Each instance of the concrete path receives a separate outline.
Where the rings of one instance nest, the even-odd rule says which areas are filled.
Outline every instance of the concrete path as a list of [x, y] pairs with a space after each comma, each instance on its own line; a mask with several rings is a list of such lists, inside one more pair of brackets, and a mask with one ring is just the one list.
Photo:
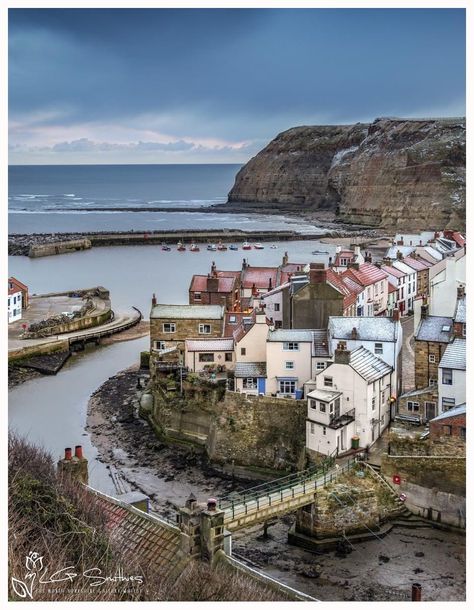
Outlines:
[[413, 315], [408, 317], [402, 318], [401, 322], [403, 331], [402, 360], [402, 388], [403, 392], [413, 389], [415, 384], [415, 373], [414, 369], [415, 365], [415, 356], [413, 347], [414, 339], [413, 337], [414, 333], [414, 319]]

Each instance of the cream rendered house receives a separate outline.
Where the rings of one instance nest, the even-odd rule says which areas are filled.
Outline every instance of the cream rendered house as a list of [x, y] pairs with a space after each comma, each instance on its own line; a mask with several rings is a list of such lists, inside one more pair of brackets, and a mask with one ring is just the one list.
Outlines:
[[266, 316], [262, 310], [257, 310], [253, 315], [243, 319], [238, 328], [234, 331], [233, 336], [235, 347], [235, 391], [254, 395], [265, 394], [266, 390], [266, 342], [268, 330], [268, 324]]
[[280, 397], [303, 398], [303, 385], [312, 375], [312, 360], [314, 349], [313, 330], [287, 329], [269, 330], [266, 342], [267, 378], [266, 393]]
[[340, 453], [349, 450], [352, 436], [358, 435], [361, 448], [370, 446], [377, 440], [390, 421], [391, 392], [394, 385], [393, 368], [364, 347], [360, 347], [350, 352], [345, 341], [340, 341], [334, 355], [334, 362], [316, 377], [316, 389], [308, 393], [307, 400], [306, 445], [308, 450], [321, 454], [328, 455], [336, 452]]

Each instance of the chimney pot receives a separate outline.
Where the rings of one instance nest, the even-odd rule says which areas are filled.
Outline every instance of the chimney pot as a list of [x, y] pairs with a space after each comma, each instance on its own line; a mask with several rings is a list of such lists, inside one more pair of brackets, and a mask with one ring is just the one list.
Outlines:
[[68, 448], [70, 447], [66, 448], [65, 449], [65, 455], [64, 459], [67, 460], [71, 460], [72, 456], [72, 448]]
[[81, 445], [76, 445], [75, 448], [75, 457], [79, 459], [82, 459], [83, 457], [83, 450]]
[[422, 587], [420, 583], [412, 583], [412, 601], [421, 601], [421, 599]]
[[217, 502], [216, 499], [212, 498], [209, 498], [207, 502], [207, 510], [212, 512], [216, 511], [217, 506]]
[[152, 304], [154, 307], [157, 303], [156, 295], [157, 294], [153, 293], [152, 298]]

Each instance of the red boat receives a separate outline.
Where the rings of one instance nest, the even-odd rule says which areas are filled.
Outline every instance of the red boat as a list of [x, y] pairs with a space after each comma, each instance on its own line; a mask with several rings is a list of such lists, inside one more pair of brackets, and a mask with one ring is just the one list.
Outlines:
[[190, 251], [193, 252], [199, 252], [200, 250], [200, 249], [196, 244], [192, 244], [190, 247]]
[[226, 251], [228, 249], [226, 245], [220, 242], [219, 243], [217, 246], [217, 250], [222, 251]]
[[242, 246], [242, 250], [251, 250], [252, 248], [252, 247], [248, 242], [244, 242]]

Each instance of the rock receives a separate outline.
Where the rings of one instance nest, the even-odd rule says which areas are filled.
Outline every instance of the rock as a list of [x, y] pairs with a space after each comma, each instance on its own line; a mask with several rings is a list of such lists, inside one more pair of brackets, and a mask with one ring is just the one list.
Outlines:
[[379, 558], [379, 562], [384, 563], [388, 563], [390, 560], [390, 558], [386, 556], [382, 555], [379, 555], [378, 560]]
[[416, 230], [450, 228], [465, 230], [465, 119], [399, 119], [379, 118], [372, 123], [341, 126], [318, 126], [296, 127], [281, 133], [239, 171], [228, 197], [229, 204], [240, 202], [259, 205], [261, 211], [279, 204], [285, 204], [287, 209], [305, 211], [328, 209], [335, 210], [344, 222], [380, 227]]
[[424, 557], [425, 555], [425, 553], [420, 551], [419, 552], [415, 552], [415, 557]]

